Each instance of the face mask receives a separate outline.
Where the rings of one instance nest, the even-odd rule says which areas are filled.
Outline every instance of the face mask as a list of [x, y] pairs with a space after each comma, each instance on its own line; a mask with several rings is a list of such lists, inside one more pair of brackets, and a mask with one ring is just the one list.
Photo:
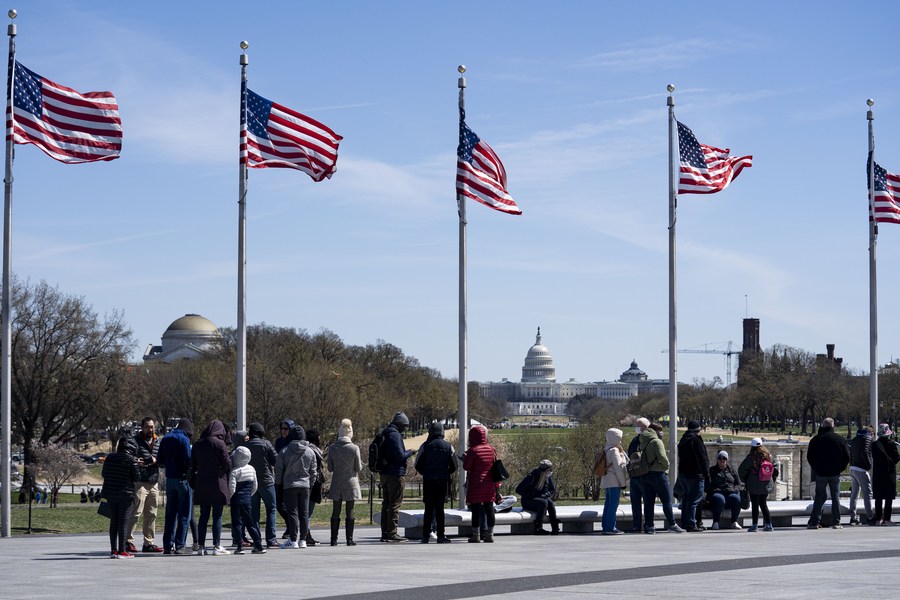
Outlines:
[[638, 435], [640, 435], [642, 433], [642, 429], [640, 427], [636, 427], [635, 429], [635, 433]]

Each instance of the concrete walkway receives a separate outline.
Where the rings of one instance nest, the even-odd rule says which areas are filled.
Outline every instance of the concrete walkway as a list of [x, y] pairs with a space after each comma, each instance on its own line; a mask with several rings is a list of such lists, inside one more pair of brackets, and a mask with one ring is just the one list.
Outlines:
[[[200, 597], [371, 598], [392, 592], [391, 598], [438, 600], [460, 598], [658, 598], [681, 596], [696, 599], [883, 597], [892, 581], [900, 551], [900, 527], [864, 527], [810, 531], [799, 525], [767, 533], [724, 531], [684, 534], [603, 536], [596, 534], [535, 537], [504, 535], [501, 527], [495, 544], [469, 544], [459, 537], [448, 545], [410, 543], [393, 545], [379, 543], [379, 530], [366, 527], [357, 529], [357, 547], [323, 546], [301, 550], [272, 550], [268, 554], [214, 557], [142, 555], [133, 560], [109, 560], [106, 535], [22, 536], [0, 540], [0, 563], [3, 573], [0, 598], [90, 598], [94, 600], [130, 598]], [[317, 539], [328, 539], [326, 531], [316, 530]]]

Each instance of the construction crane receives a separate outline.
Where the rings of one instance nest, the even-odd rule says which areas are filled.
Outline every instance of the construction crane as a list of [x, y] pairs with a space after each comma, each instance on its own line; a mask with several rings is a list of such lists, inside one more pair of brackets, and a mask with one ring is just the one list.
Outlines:
[[[733, 345], [733, 341], [727, 341], [727, 350], [720, 349], [726, 342], [709, 343], [694, 348], [677, 350], [677, 353], [717, 354], [724, 355], [726, 364], [726, 389], [730, 388], [732, 376], [732, 356], [740, 353], [740, 351], [732, 349]], [[668, 349], [664, 349], [661, 353], [668, 353]]]

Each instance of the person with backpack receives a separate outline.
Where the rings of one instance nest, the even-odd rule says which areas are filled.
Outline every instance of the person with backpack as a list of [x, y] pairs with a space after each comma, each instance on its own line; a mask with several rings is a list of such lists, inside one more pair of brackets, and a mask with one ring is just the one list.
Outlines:
[[[444, 504], [448, 494], [451, 475], [456, 469], [455, 455], [452, 447], [444, 438], [444, 428], [440, 422], [435, 421], [430, 424], [428, 438], [419, 449], [415, 464], [416, 469], [423, 478], [424, 523], [431, 525], [434, 520], [436, 527], [437, 543], [441, 544], [450, 543], [450, 539], [445, 534], [445, 523]], [[423, 536], [420, 543], [428, 543], [430, 538], [430, 531], [423, 529]]]
[[627, 479], [625, 468], [627, 461], [622, 444], [623, 432], [616, 428], [609, 428], [606, 433], [606, 444], [603, 451], [604, 460], [601, 471], [600, 487], [605, 490], [604, 497], [604, 504], [602, 516], [602, 535], [621, 535], [623, 531], [616, 529], [616, 519], [621, 491], [625, 487]]
[[873, 445], [872, 457], [873, 461], [873, 489], [875, 501], [874, 521], [876, 525], [885, 526], [891, 526], [895, 524], [891, 520], [893, 500], [896, 496], [897, 464], [900, 460], [896, 443], [891, 440], [892, 431], [887, 423], [880, 423], [878, 429], [878, 439]]
[[346, 535], [346, 544], [351, 547], [356, 545], [353, 539], [355, 522], [354, 515], [354, 502], [362, 498], [358, 475], [362, 468], [360, 452], [359, 447], [352, 442], [353, 432], [351, 419], [343, 419], [338, 430], [338, 439], [328, 446], [327, 459], [327, 467], [332, 473], [331, 484], [329, 488], [328, 497], [332, 500], [331, 533], [330, 546], [336, 546], [340, 524], [342, 502], [346, 502], [346, 517], [345, 521]]
[[656, 496], [660, 498], [668, 530], [673, 533], [684, 533], [684, 529], [679, 526], [676, 522], [673, 514], [671, 488], [667, 474], [670, 463], [661, 437], [663, 429], [659, 423], [652, 423], [640, 436], [640, 457], [641, 471], [647, 470], [643, 476], [644, 518], [644, 533], [649, 534], [655, 534], [654, 520], [655, 504]]
[[875, 521], [871, 503], [872, 491], [872, 484], [869, 471], [873, 469], [872, 443], [874, 435], [874, 428], [871, 425], [859, 428], [856, 435], [850, 444], [850, 462], [851, 490], [849, 510], [851, 526], [860, 526], [861, 522], [857, 510], [858, 497], [862, 495], [865, 511], [867, 524], [872, 525]]
[[744, 481], [750, 498], [751, 506], [751, 525], [747, 531], [752, 533], [758, 531], [758, 522], [760, 510], [763, 516], [764, 531], [769, 532], [774, 531], [767, 503], [768, 496], [774, 488], [774, 482], [777, 477], [777, 470], [774, 466], [771, 455], [767, 449], [763, 446], [761, 438], [752, 438], [751, 443], [751, 449], [748, 455], [742, 462], [738, 470], [739, 478]]
[[[641, 444], [640, 435], [649, 427], [650, 423], [648, 419], [642, 417], [635, 420], [635, 434], [630, 443], [627, 452], [627, 457], [626, 470], [628, 474], [630, 499], [632, 515], [632, 527], [624, 533], [641, 533], [643, 520], [643, 497], [642, 476], [639, 472], [632, 468], [632, 462], [631, 458], [637, 454]], [[639, 463], [636, 459], [635, 464]]]
[[824, 419], [818, 432], [810, 441], [807, 452], [807, 461], [815, 474], [815, 498], [807, 529], [819, 529], [821, 513], [826, 497], [826, 489], [830, 489], [831, 501], [832, 529], [843, 529], [840, 522], [841, 506], [839, 500], [839, 481], [841, 473], [846, 469], [850, 461], [850, 454], [848, 445], [845, 439], [834, 431], [834, 420], [830, 417]]
[[701, 424], [696, 420], [692, 420], [687, 423], [687, 429], [677, 447], [678, 457], [678, 477], [682, 484], [684, 490], [681, 503], [681, 525], [687, 532], [696, 532], [703, 531], [702, 527], [698, 526], [696, 518], [699, 506], [703, 498], [704, 490], [708, 487], [709, 471], [710, 467], [706, 448], [700, 433]]
[[401, 507], [405, 488], [405, 477], [407, 470], [407, 461], [415, 452], [411, 450], [406, 450], [402, 433], [409, 427], [409, 418], [401, 411], [394, 414], [391, 422], [381, 433], [381, 444], [377, 444], [377, 471], [380, 475], [383, 497], [381, 515], [382, 542], [393, 543], [405, 543], [408, 539], [398, 534], [399, 511]]

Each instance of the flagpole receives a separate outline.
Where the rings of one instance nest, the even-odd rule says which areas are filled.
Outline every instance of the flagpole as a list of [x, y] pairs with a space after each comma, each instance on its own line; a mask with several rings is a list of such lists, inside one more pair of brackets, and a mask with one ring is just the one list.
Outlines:
[[[466, 443], [468, 427], [467, 384], [467, 272], [466, 258], [467, 254], [466, 245], [466, 200], [464, 195], [457, 191], [457, 196], [459, 223], [459, 333], [458, 404], [458, 439], [457, 446], [460, 457], [466, 450]], [[463, 75], [466, 71], [465, 65], [459, 65], [458, 70], [460, 74], [458, 81], [459, 94], [460, 128], [465, 108], [465, 96], [466, 80]], [[465, 509], [465, 492], [466, 478], [464, 469], [458, 469], [458, 509]]]
[[876, 270], [876, 251], [878, 230], [874, 208], [874, 137], [873, 128], [874, 114], [872, 108], [874, 100], [868, 98], [867, 103], [869, 108], [867, 112], [869, 156], [868, 175], [869, 205], [869, 262], [870, 328], [870, 410], [871, 424], [877, 428], [878, 424], [878, 371], [877, 348], [877, 293]]
[[[675, 181], [676, 176], [674, 151], [675, 133], [674, 98], [672, 94], [676, 88], [673, 84], [667, 84], [667, 90], [669, 94], [667, 98], [668, 114], [669, 184], [669, 336], [669, 445], [670, 473], [677, 473], [677, 355], [677, 322], [676, 299], [676, 215], [677, 199]], [[674, 476], [670, 483], [674, 484]]]
[[[0, 368], [0, 406], [0, 419], [2, 423], [2, 465], [0, 472], [2, 479], [2, 516], [0, 516], [0, 537], [10, 537], [11, 533], [11, 349], [11, 292], [10, 288], [11, 270], [11, 220], [14, 142], [10, 125], [7, 134], [5, 164], [4, 191], [4, 206], [2, 296], [0, 311], [0, 320], [2, 320], [2, 339], [0, 345], [3, 356], [3, 362]], [[8, 26], [10, 60], [8, 70], [7, 108], [11, 120], [15, 120], [13, 104], [16, 25], [11, 22]], [[17, 11], [11, 8], [7, 13], [12, 21], [17, 15]]]
[[[236, 356], [237, 380], [236, 384], [237, 410], [236, 426], [238, 431], [246, 431], [246, 346], [247, 342], [246, 321], [246, 202], [248, 175], [247, 159], [242, 153], [239, 163], [239, 185], [238, 254], [237, 343]], [[240, 46], [243, 52], [240, 56], [241, 74], [241, 144], [248, 142], [244, 138], [244, 131], [247, 126], [247, 66], [249, 61], [246, 52], [249, 46], [248, 42], [241, 41]]]

